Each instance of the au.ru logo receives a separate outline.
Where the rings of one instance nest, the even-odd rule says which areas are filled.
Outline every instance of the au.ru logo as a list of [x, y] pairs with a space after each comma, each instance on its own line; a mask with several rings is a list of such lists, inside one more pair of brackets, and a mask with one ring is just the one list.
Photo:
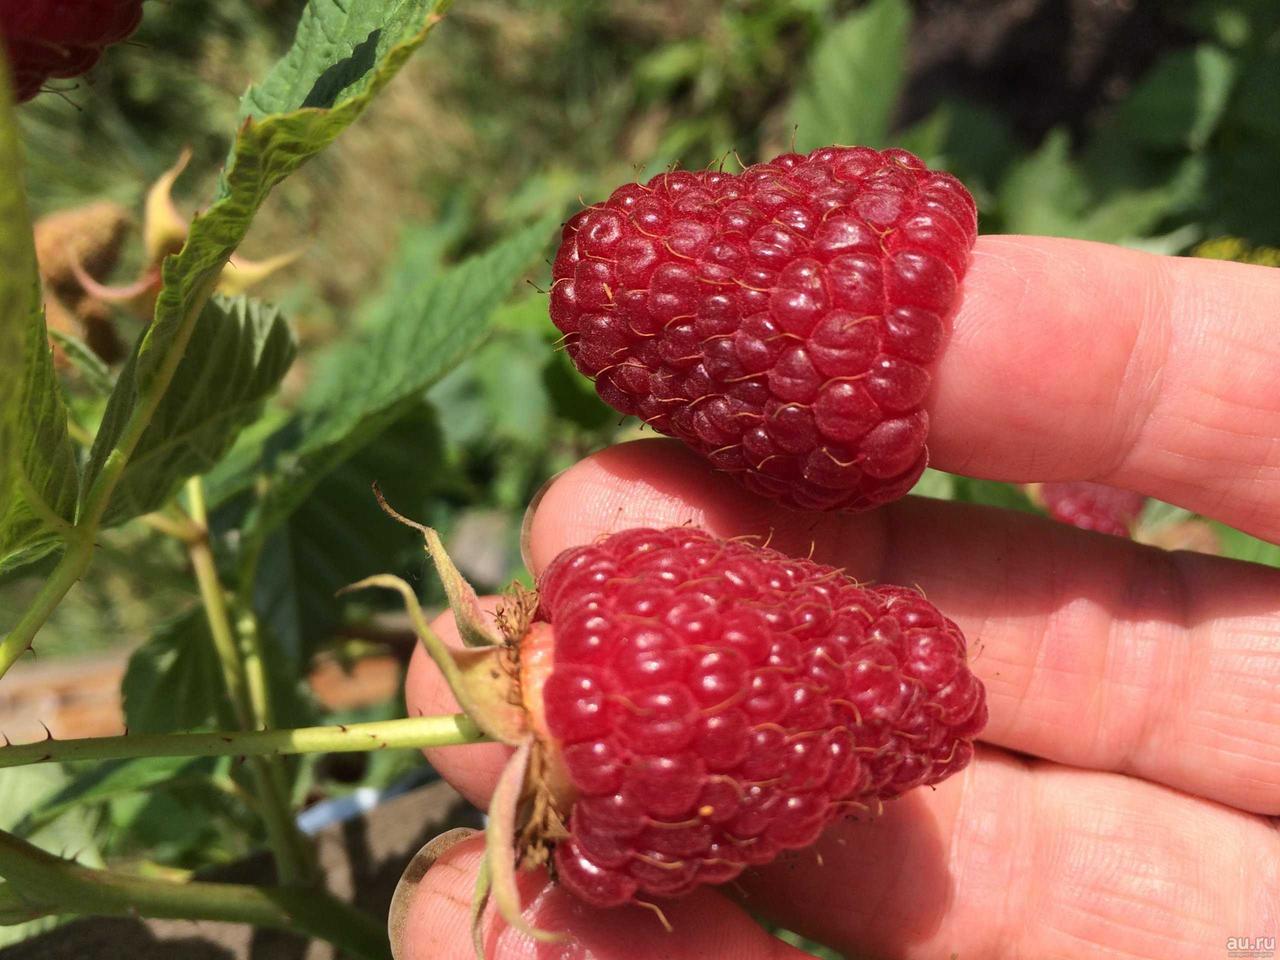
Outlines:
[[1276, 954], [1276, 945], [1277, 939], [1275, 935], [1269, 936], [1245, 937], [1228, 937], [1226, 941], [1226, 956], [1232, 960], [1272, 960]]

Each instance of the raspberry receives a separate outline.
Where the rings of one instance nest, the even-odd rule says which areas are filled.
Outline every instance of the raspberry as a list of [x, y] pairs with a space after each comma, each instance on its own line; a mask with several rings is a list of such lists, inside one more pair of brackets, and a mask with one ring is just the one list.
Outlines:
[[523, 690], [550, 780], [564, 784], [555, 798], [569, 832], [554, 848], [557, 881], [586, 902], [603, 908], [647, 897], [678, 897], [698, 885], [725, 883], [747, 867], [813, 843], [828, 823], [919, 786], [936, 783], [966, 766], [987, 716], [983, 687], [967, 666], [964, 636], [915, 590], [860, 586], [835, 569], [740, 541], [720, 541], [697, 529], [630, 530], [561, 554], [540, 580], [537, 618], [551, 625], [527, 635], [520, 659], [541, 675], [531, 681], [525, 666]]
[[722, 541], [691, 527], [628, 530], [561, 554], [541, 576], [536, 594], [515, 586], [497, 617], [499, 639], [434, 531], [397, 514], [378, 494], [385, 512], [420, 531], [445, 588], [465, 648], [451, 648], [424, 625], [413, 587], [396, 577], [375, 576], [354, 586], [392, 587], [404, 597], [423, 643], [465, 712], [485, 735], [515, 747], [490, 799], [485, 870], [477, 882], [473, 934], [490, 893], [506, 922], [536, 940], [557, 938], [524, 922], [515, 868], [551, 862], [555, 880], [587, 905], [607, 907], [682, 896], [700, 885], [727, 883], [748, 867], [812, 844], [830, 822], [957, 773], [973, 758], [973, 740], [988, 720], [984, 689], [967, 664], [965, 640], [959, 628], [916, 591], [898, 586], [860, 586], [841, 571], [742, 540]]
[[787, 154], [735, 173], [676, 171], [620, 187], [604, 202], [581, 211], [566, 223], [554, 266], [550, 313], [572, 360], [608, 404], [695, 448], [717, 468], [734, 474], [751, 490], [797, 508], [856, 510], [878, 506], [906, 494], [924, 470], [929, 419], [924, 404], [976, 235], [976, 207], [966, 188], [950, 174], [932, 171], [908, 151], [828, 146], [807, 155]]
[[16, 99], [21, 102], [35, 96], [50, 78], [75, 78], [91, 69], [106, 46], [124, 39], [136, 29], [142, 18], [142, 0], [0, 0], [0, 35], [6, 40], [6, 51], [13, 75]]
[[1134, 524], [1144, 508], [1147, 499], [1144, 495], [1094, 482], [1079, 481], [1075, 482], [1050, 482], [1039, 485], [1037, 494], [1050, 516], [1057, 520], [1080, 528], [1130, 538]]

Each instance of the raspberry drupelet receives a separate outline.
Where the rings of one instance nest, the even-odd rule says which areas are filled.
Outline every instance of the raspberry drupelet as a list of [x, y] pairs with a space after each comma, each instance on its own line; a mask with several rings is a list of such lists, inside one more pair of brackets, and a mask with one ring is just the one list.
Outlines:
[[571, 358], [608, 404], [689, 445], [755, 492], [801, 509], [862, 510], [894, 500], [911, 489], [925, 466], [931, 367], [939, 357], [977, 234], [976, 205], [954, 176], [931, 170], [908, 151], [828, 146], [806, 155], [786, 154], [736, 173], [675, 171], [617, 188], [607, 200], [583, 210], [566, 223], [554, 265], [550, 312]]

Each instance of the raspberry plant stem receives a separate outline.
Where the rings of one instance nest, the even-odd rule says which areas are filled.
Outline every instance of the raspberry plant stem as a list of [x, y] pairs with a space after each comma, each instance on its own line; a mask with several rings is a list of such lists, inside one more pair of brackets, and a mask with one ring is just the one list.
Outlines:
[[278, 888], [204, 882], [179, 882], [139, 877], [84, 866], [59, 858], [9, 834], [0, 832], [0, 873], [16, 896], [4, 898], [2, 917], [15, 917], [21, 905], [29, 917], [57, 914], [189, 919], [245, 923], [302, 933], [332, 942], [362, 960], [390, 960], [384, 927], [374, 919], [322, 890]]
[[68, 541], [66, 550], [19, 621], [0, 642], [0, 678], [30, 648], [35, 636], [69, 590], [88, 568], [94, 548], [92, 538], [77, 535]]
[[[261, 673], [261, 651], [251, 640], [243, 650], [234, 630], [208, 537], [208, 517], [200, 477], [193, 477], [186, 486], [190, 516], [200, 535], [187, 543], [210, 631], [238, 725], [245, 731], [265, 728], [267, 724], [266, 683]], [[249, 768], [261, 806], [262, 815], [281, 880], [286, 885], [310, 883], [315, 875], [314, 851], [294, 823], [283, 771], [275, 759], [260, 755], [249, 757]], [[254, 682], [250, 680], [249, 660], [256, 662]]]
[[452, 714], [342, 725], [270, 730], [167, 734], [127, 734], [122, 736], [43, 741], [0, 748], [0, 769], [40, 763], [127, 759], [147, 757], [262, 757], [320, 753], [365, 752], [390, 749], [418, 749], [479, 743], [488, 739], [466, 714]]

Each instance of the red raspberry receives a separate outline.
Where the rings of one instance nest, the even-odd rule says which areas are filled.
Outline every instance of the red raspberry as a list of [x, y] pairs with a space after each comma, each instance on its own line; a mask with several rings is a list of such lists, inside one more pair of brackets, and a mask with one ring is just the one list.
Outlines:
[[1076, 482], [1051, 482], [1040, 484], [1038, 495], [1050, 516], [1057, 520], [1084, 529], [1125, 537], [1131, 537], [1134, 524], [1144, 508], [1147, 499], [1144, 495], [1094, 482], [1080, 481]]
[[106, 46], [124, 39], [136, 29], [142, 18], [142, 0], [0, 0], [0, 35], [6, 40], [6, 52], [14, 78], [16, 99], [21, 102], [35, 96], [49, 78], [72, 78], [87, 72], [96, 62]]
[[786, 154], [738, 173], [677, 171], [620, 187], [604, 202], [581, 211], [566, 223], [555, 264], [550, 313], [574, 362], [609, 405], [687, 443], [756, 492], [804, 509], [866, 509], [897, 499], [912, 487], [925, 466], [930, 368], [939, 355], [976, 236], [976, 206], [963, 184], [949, 174], [932, 171], [908, 151], [828, 146], [806, 156]]
[[966, 665], [965, 640], [958, 627], [915, 591], [898, 587], [862, 587], [835, 569], [741, 541], [722, 541], [693, 528], [631, 530], [562, 554], [541, 578], [538, 617], [521, 646], [522, 692], [548, 778], [569, 833], [554, 848], [557, 881], [587, 903], [603, 907], [648, 897], [677, 897], [702, 884], [721, 884], [787, 850], [810, 846], [830, 822], [921, 785], [936, 783], [966, 766], [987, 716], [983, 687]]

